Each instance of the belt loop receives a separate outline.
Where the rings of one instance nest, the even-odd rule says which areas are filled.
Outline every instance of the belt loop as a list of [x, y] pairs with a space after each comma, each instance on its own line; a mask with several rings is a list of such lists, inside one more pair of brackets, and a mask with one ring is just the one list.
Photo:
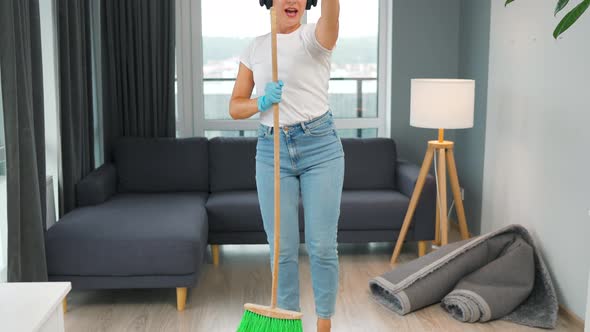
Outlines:
[[306, 130], [305, 122], [302, 122], [300, 123], [303, 131], [307, 131]]

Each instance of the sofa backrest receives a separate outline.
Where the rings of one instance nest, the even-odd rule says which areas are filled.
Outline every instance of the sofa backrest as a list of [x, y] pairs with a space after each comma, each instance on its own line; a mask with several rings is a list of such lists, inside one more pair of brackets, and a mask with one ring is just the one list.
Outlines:
[[367, 190], [390, 189], [396, 189], [395, 174], [397, 158], [396, 146], [394, 140], [387, 138], [371, 138], [367, 139], [347, 138], [342, 139], [345, 156], [345, 167], [344, 190]]
[[246, 138], [216, 137], [209, 140], [209, 160], [210, 192], [218, 192], [240, 190], [256, 190], [255, 173], [255, 162], [257, 138]]
[[181, 139], [165, 138], [134, 138], [126, 137], [118, 140], [115, 145], [113, 156], [117, 171], [117, 192], [186, 192], [191, 191], [208, 192], [209, 186], [208, 161], [208, 140], [202, 137]]
[[[171, 192], [184, 191], [217, 192], [241, 190], [256, 190], [255, 173], [256, 138], [241, 138], [218, 137], [208, 140], [202, 137], [181, 139], [163, 138], [121, 138], [116, 143], [113, 156], [117, 171], [117, 192]], [[393, 140], [388, 138], [373, 138], [369, 139], [343, 138], [342, 142], [345, 154], [345, 167], [344, 190], [365, 190], [396, 189], [395, 174], [397, 159], [396, 146]]]
[[[396, 145], [392, 139], [384, 138], [359, 139], [353, 138], [343, 138], [342, 142], [345, 154], [345, 167], [344, 190], [367, 190], [396, 189], [395, 174], [397, 158]], [[256, 190], [255, 172], [256, 138], [242, 138], [217, 137], [209, 140], [209, 162], [210, 192], [218, 192], [240, 190]]]

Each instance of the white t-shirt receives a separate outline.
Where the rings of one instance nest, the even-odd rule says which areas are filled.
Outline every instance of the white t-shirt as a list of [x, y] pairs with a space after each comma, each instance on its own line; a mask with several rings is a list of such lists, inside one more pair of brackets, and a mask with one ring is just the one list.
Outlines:
[[[284, 82], [282, 98], [280, 105], [280, 126], [287, 126], [297, 123], [311, 120], [325, 113], [329, 109], [328, 98], [328, 87], [330, 76], [331, 56], [332, 52], [321, 45], [318, 41], [315, 34], [316, 24], [303, 24], [295, 31], [289, 34], [277, 34], [277, 43], [278, 78]], [[248, 46], [241, 56], [240, 61], [253, 72], [255, 85], [255, 97], [264, 96], [266, 84], [272, 80], [271, 35], [267, 34], [258, 37]], [[273, 127], [273, 114], [272, 109], [261, 113], [260, 120], [262, 124]]]

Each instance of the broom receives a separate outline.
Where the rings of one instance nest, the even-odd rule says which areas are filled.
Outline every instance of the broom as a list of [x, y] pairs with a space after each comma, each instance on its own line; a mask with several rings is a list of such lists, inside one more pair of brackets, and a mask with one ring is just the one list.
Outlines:
[[[272, 279], [272, 284], [271, 303], [269, 307], [249, 303], [244, 305], [245, 313], [237, 332], [302, 332], [302, 313], [284, 310], [277, 307], [277, 297], [280, 243], [280, 155], [279, 108], [278, 104], [273, 104], [274, 120], [274, 214], [275, 224], [274, 231], [274, 249]], [[274, 7], [271, 7], [271, 36], [272, 58], [272, 78], [274, 82], [278, 82], [276, 12]]]

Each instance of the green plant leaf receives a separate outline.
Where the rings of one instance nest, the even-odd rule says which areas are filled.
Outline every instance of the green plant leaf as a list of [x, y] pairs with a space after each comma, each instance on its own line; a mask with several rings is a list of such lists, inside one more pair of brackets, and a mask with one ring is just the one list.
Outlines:
[[560, 22], [556, 28], [553, 33], [554, 38], [556, 39], [562, 34], [570, 28], [590, 6], [590, 0], [584, 0], [568, 13], [564, 17]]
[[515, 0], [506, 0], [505, 5], [506, 6], [513, 2]]
[[554, 15], [556, 16], [560, 11], [566, 7], [569, 2], [569, 0], [559, 0], [557, 5], [555, 11]]

